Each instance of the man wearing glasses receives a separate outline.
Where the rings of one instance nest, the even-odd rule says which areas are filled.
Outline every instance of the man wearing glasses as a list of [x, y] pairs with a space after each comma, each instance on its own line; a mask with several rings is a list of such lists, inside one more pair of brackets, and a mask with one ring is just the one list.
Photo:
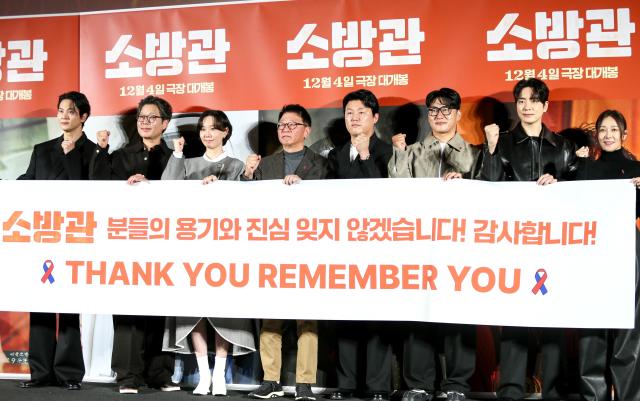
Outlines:
[[[393, 154], [388, 165], [389, 177], [412, 177], [441, 178], [445, 180], [465, 177], [472, 178], [475, 172], [480, 149], [466, 142], [457, 131], [457, 124], [461, 118], [460, 106], [461, 100], [460, 96], [455, 90], [448, 88], [431, 91], [426, 98], [428, 121], [431, 131], [424, 140], [408, 146], [405, 141], [406, 135], [401, 133], [392, 136]], [[435, 326], [427, 323], [407, 323], [404, 343], [403, 374], [406, 384], [411, 390], [404, 393], [403, 401], [426, 401], [434, 399], [436, 373]], [[468, 382], [475, 369], [475, 326], [443, 324], [444, 332], [444, 347], [446, 362], [446, 377], [442, 385], [442, 390], [447, 393], [447, 401], [463, 401], [470, 390]]]
[[[288, 186], [302, 181], [328, 178], [330, 174], [326, 159], [304, 146], [304, 141], [311, 131], [311, 117], [305, 108], [294, 103], [283, 107], [279, 114], [277, 129], [278, 137], [283, 149], [263, 159], [254, 153], [247, 158], [242, 180], [267, 180], [280, 179]], [[282, 328], [283, 320], [263, 319], [260, 335], [260, 355], [264, 374], [263, 383], [259, 388], [249, 394], [250, 398], [267, 399], [284, 395], [280, 380], [282, 360]], [[317, 321], [296, 320], [298, 337], [296, 372], [295, 400], [315, 401], [311, 387], [316, 381], [318, 350]]]
[[108, 155], [109, 143], [108, 145], [109, 131], [99, 131], [96, 136], [99, 147], [99, 152], [94, 163], [92, 179], [100, 179], [104, 180], [113, 179], [118, 180], [122, 179], [127, 180], [131, 184], [145, 180], [159, 180], [172, 152], [162, 139], [162, 135], [172, 116], [172, 109], [170, 104], [163, 99], [153, 96], [147, 96], [139, 102], [137, 110], [137, 132], [141, 141], [134, 141], [126, 147], [115, 151], [112, 155]]
[[[123, 394], [137, 394], [139, 387], [146, 383], [149, 387], [158, 388], [162, 391], [176, 391], [181, 388], [171, 382], [174, 366], [174, 353], [162, 353], [165, 316], [145, 316], [113, 315], [114, 343], [112, 357], [112, 369], [117, 375], [116, 379], [119, 386], [119, 392]], [[97, 132], [98, 151], [94, 162], [92, 179], [115, 180], [126, 180], [130, 184], [148, 180], [160, 180], [164, 169], [172, 153], [163, 140], [162, 135], [172, 116], [172, 107], [166, 100], [149, 95], [139, 102], [137, 110], [137, 131], [140, 139], [108, 155], [108, 131]]]
[[449, 179], [464, 177], [471, 179], [480, 153], [478, 148], [466, 142], [457, 131], [457, 124], [460, 120], [462, 115], [460, 111], [461, 97], [455, 90], [448, 88], [443, 88], [430, 92], [426, 98], [426, 104], [428, 108], [428, 121], [431, 131], [423, 141], [407, 146], [405, 141], [406, 135], [402, 133], [392, 136], [393, 154], [388, 166], [390, 177], [424, 177]]
[[283, 107], [279, 114], [279, 121], [277, 125], [278, 138], [283, 150], [266, 157], [262, 160], [261, 156], [256, 154], [250, 155], [247, 159], [242, 180], [258, 180], [281, 179], [288, 185], [296, 183], [303, 179], [321, 179], [328, 178], [329, 173], [327, 161], [304, 145], [305, 140], [311, 132], [311, 117], [305, 108], [296, 104], [290, 104]]

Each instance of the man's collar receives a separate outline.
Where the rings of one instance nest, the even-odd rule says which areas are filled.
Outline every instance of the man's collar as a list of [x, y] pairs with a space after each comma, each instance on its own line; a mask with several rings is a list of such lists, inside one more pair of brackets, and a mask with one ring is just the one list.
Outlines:
[[131, 153], [135, 153], [143, 151], [149, 151], [152, 149], [160, 148], [164, 154], [168, 154], [172, 152], [165, 143], [163, 139], [161, 139], [160, 143], [152, 148], [148, 150], [140, 138], [140, 141], [136, 141], [125, 148]]
[[[458, 151], [460, 151], [465, 145], [465, 141], [457, 131], [454, 135], [446, 144], [451, 147]], [[424, 143], [426, 147], [431, 147], [440, 144], [440, 141], [432, 134], [434, 133], [429, 133], [427, 137], [425, 138]]]
[[[514, 136], [514, 142], [518, 144], [523, 142], [531, 138], [524, 130], [521, 123], [518, 123], [514, 130], [509, 134]], [[554, 133], [549, 130], [543, 123], [541, 126], [541, 131], [540, 136], [542, 140], [545, 140], [555, 147], [558, 145], [557, 140]]]

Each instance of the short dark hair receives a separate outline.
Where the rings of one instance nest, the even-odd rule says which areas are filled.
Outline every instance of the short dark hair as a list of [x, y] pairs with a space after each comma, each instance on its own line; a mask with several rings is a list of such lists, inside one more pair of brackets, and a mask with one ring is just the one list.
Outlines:
[[513, 92], [514, 99], [516, 103], [521, 93], [524, 88], [528, 87], [532, 89], [532, 99], [536, 99], [543, 103], [547, 103], [549, 96], [549, 89], [547, 85], [542, 81], [536, 78], [521, 79], [514, 87]]
[[379, 112], [379, 105], [378, 100], [374, 94], [370, 91], [365, 89], [361, 89], [348, 93], [343, 99], [343, 113], [346, 108], [347, 104], [351, 101], [357, 100], [361, 101], [366, 107], [371, 109], [374, 115]]
[[137, 118], [140, 114], [141, 110], [144, 106], [149, 104], [154, 105], [159, 109], [161, 119], [163, 120], [170, 121], [172, 117], [172, 106], [165, 100], [161, 98], [154, 96], [150, 95], [142, 99], [138, 104], [136, 115]]
[[215, 129], [222, 131], [228, 130], [228, 134], [223, 139], [223, 144], [224, 146], [232, 135], [232, 126], [227, 116], [223, 111], [219, 110], [207, 110], [202, 112], [198, 120], [197, 125], [197, 132], [200, 132], [203, 126], [204, 119], [209, 116], [213, 118], [214, 122], [213, 125]]
[[61, 102], [67, 99], [72, 101], [79, 112], [80, 116], [87, 115], [88, 118], [91, 113], [91, 107], [89, 102], [87, 98], [83, 93], [75, 91], [71, 91], [59, 95], [58, 100], [57, 107], [59, 108]]
[[450, 108], [460, 110], [461, 100], [460, 96], [458, 92], [452, 89], [448, 88], [442, 88], [437, 90], [431, 91], [426, 97], [426, 106], [429, 107], [437, 100], [439, 100], [445, 106]]
[[301, 117], [305, 125], [311, 127], [312, 123], [311, 117], [307, 110], [302, 106], [298, 104], [288, 104], [283, 107], [279, 113], [278, 118], [278, 122], [285, 113], [289, 112], [297, 114]]

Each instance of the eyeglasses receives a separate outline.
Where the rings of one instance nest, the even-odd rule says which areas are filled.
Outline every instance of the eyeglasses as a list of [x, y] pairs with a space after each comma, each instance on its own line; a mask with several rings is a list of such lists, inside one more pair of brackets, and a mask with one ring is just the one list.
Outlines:
[[444, 117], [448, 117], [452, 112], [454, 110], [446, 106], [442, 106], [444, 107], [429, 107], [428, 110], [428, 115], [432, 117], [437, 117], [438, 113], [441, 112]]
[[298, 126], [305, 126], [307, 125], [303, 123], [293, 122], [289, 122], [285, 123], [278, 123], [277, 126], [277, 130], [282, 131], [286, 128], [285, 127], [290, 131], [293, 131]]
[[161, 116], [155, 115], [139, 115], [137, 118], [137, 122], [140, 123], [147, 123], [154, 124], [157, 119], [161, 118]]

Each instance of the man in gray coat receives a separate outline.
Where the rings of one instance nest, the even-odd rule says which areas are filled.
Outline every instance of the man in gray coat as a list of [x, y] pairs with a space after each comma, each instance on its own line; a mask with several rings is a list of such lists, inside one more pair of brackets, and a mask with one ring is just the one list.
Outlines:
[[427, 96], [426, 101], [428, 116], [427, 120], [431, 130], [424, 140], [408, 146], [405, 141], [406, 135], [401, 133], [392, 136], [393, 154], [388, 165], [389, 177], [438, 177], [446, 179], [460, 177], [472, 178], [476, 167], [480, 148], [465, 141], [457, 131], [457, 124], [460, 120], [462, 115], [460, 110], [461, 100], [460, 96], [455, 90], [448, 88], [442, 88], [431, 92]]
[[[431, 131], [423, 141], [407, 146], [404, 133], [392, 136], [393, 154], [388, 164], [389, 177], [420, 177], [449, 179], [466, 177], [473, 178], [480, 152], [480, 148], [466, 142], [457, 131], [457, 124], [461, 118], [460, 106], [461, 100], [460, 96], [455, 90], [448, 88], [431, 91], [426, 98], [428, 121]], [[403, 370], [403, 376], [410, 390], [404, 393], [403, 401], [428, 401], [435, 398], [436, 363], [435, 334], [437, 326], [427, 323], [405, 323]], [[470, 390], [468, 381], [475, 369], [475, 326], [466, 325], [442, 324], [447, 372], [441, 388], [447, 395], [447, 401], [463, 401]]]

